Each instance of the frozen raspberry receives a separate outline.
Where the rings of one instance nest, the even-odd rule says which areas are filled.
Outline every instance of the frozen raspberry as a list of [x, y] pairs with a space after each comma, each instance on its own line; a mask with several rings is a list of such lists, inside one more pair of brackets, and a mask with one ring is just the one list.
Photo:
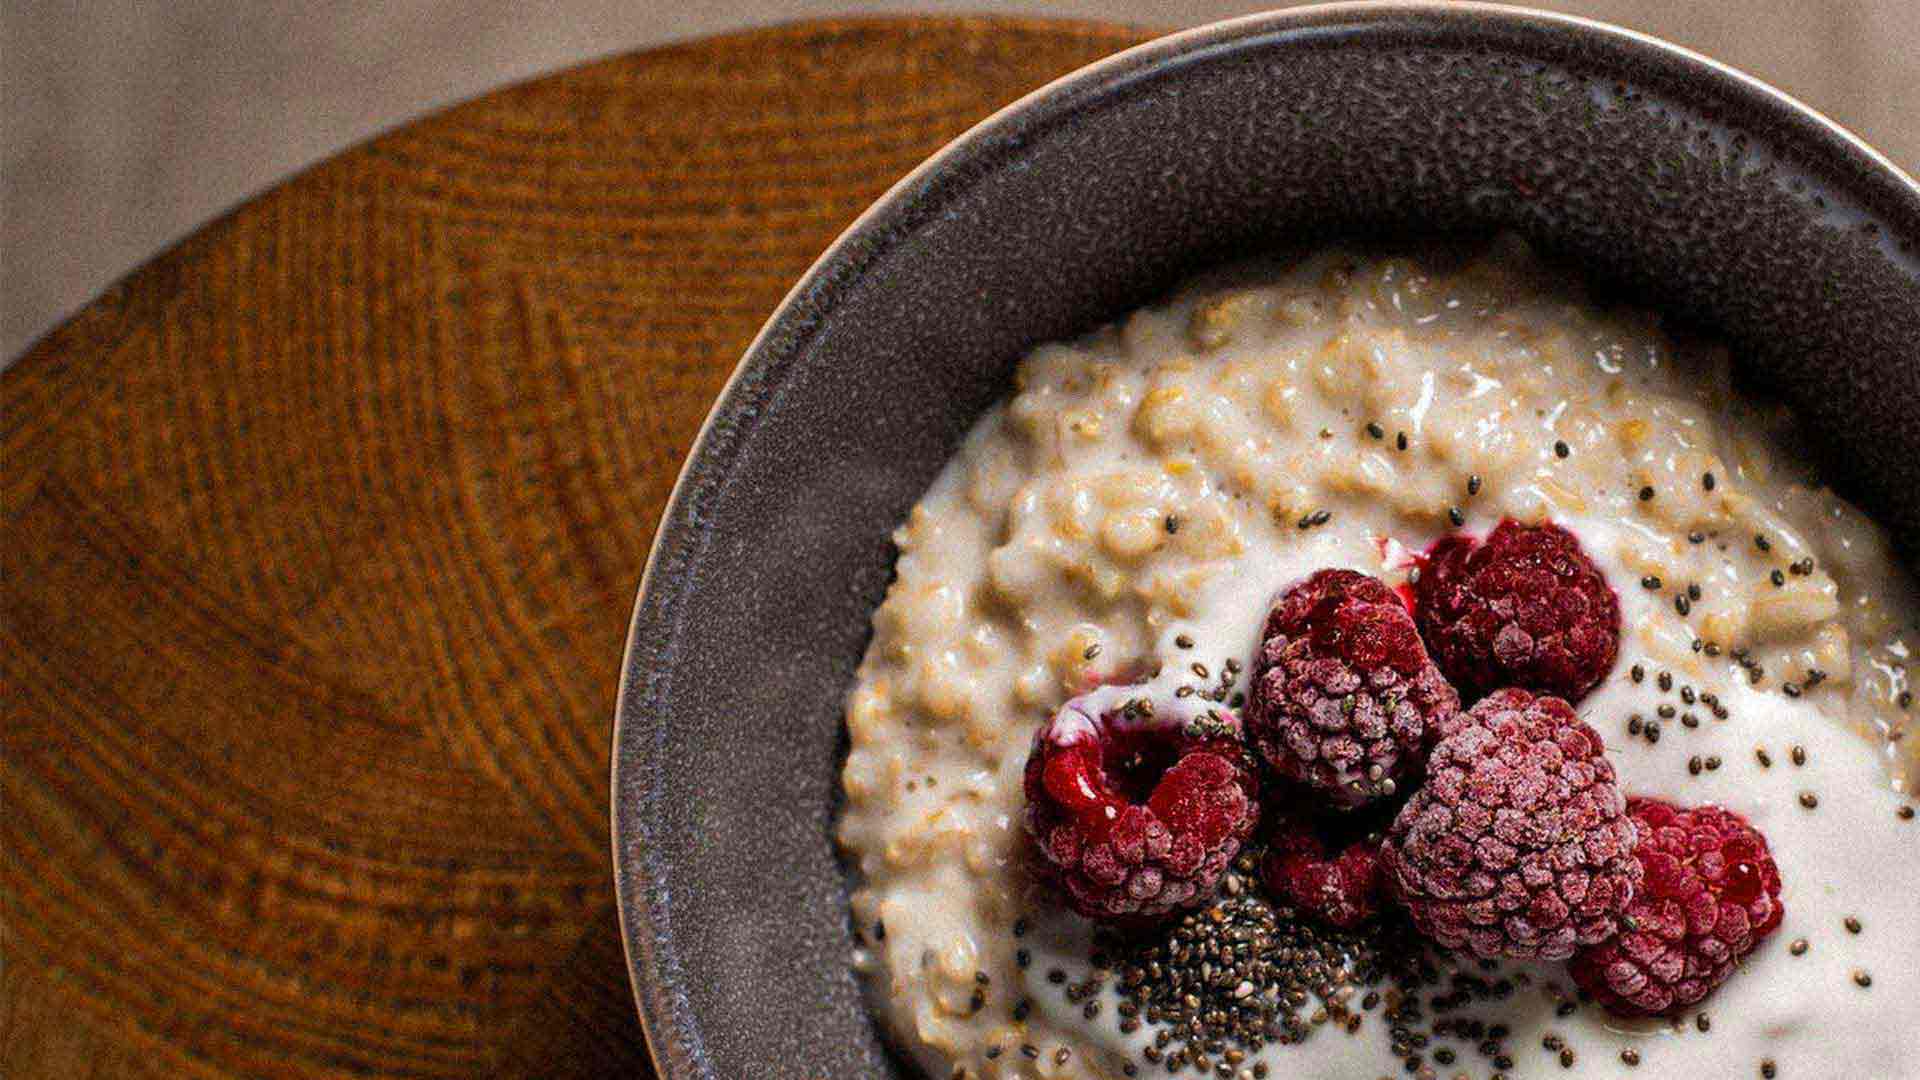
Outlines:
[[1338, 927], [1353, 928], [1373, 917], [1380, 909], [1379, 839], [1358, 839], [1330, 856], [1326, 842], [1304, 821], [1285, 817], [1276, 823], [1261, 868], [1262, 878], [1271, 894]]
[[1407, 907], [1418, 928], [1448, 948], [1469, 950], [1478, 956], [1559, 960], [1613, 935], [1642, 875], [1632, 852], [1635, 833], [1599, 735], [1562, 700], [1510, 688], [1490, 695], [1457, 720], [1429, 757], [1427, 779], [1393, 821], [1381, 859], [1388, 887]]
[[1412, 619], [1399, 597], [1379, 580], [1351, 570], [1322, 570], [1285, 591], [1269, 614], [1253, 669], [1247, 724], [1252, 741], [1276, 774], [1315, 788], [1341, 806], [1352, 807], [1392, 792], [1416, 771], [1440, 728], [1459, 712], [1459, 697], [1429, 658]]
[[1069, 701], [1037, 732], [1025, 770], [1026, 826], [1035, 841], [1040, 875], [1060, 886], [1073, 910], [1095, 919], [1141, 923], [1206, 900], [1258, 820], [1257, 781], [1243, 748], [1240, 722], [1229, 710], [1181, 701], [1155, 703], [1136, 687], [1105, 687]]
[[1415, 610], [1422, 636], [1440, 668], [1469, 700], [1510, 685], [1576, 702], [1603, 678], [1615, 660], [1621, 627], [1618, 598], [1572, 534], [1554, 524], [1524, 525], [1509, 519], [1502, 522], [1482, 543], [1462, 535], [1448, 536], [1430, 551], [1415, 587]]
[[1574, 980], [1610, 1011], [1624, 1016], [1672, 1014], [1698, 1003], [1729, 977], [1739, 963], [1782, 923], [1781, 878], [1764, 837], [1739, 815], [1711, 805], [1687, 810], [1659, 800], [1635, 798], [1626, 807], [1640, 834], [1635, 854], [1645, 875], [1617, 937], [1578, 952], [1570, 968]]

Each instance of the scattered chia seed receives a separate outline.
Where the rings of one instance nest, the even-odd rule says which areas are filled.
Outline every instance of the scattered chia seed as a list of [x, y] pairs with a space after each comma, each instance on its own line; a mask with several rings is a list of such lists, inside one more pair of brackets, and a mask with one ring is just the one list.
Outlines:
[[1467, 484], [1467, 491], [1470, 496], [1475, 496], [1480, 492], [1482, 485], [1482, 478], [1477, 474], [1471, 474], [1468, 479]]
[[1756, 759], [1762, 768], [1770, 768], [1772, 763], [1771, 757], [1764, 747], [1758, 747], [1755, 751]]
[[1465, 515], [1459, 507], [1450, 507], [1448, 511], [1448, 517], [1451, 524], [1456, 527], [1463, 526], [1465, 521]]
[[1689, 599], [1696, 602], [1702, 598], [1702, 588], [1696, 583], [1689, 583], [1686, 588], [1686, 592]]
[[1716, 755], [1708, 755], [1705, 760], [1705, 768], [1709, 771], [1716, 771], [1722, 766], [1722, 759]]
[[1631, 714], [1627, 724], [1627, 730], [1630, 735], [1637, 736], [1641, 734], [1644, 724], [1643, 718], [1638, 714]]
[[1182, 649], [1187, 649], [1192, 648], [1194, 644], [1194, 639], [1190, 636], [1185, 634], [1181, 634], [1176, 637], [1175, 642], [1176, 646]]
[[1755, 534], [1754, 541], [1756, 548], [1762, 552], [1769, 552], [1772, 548], [1770, 541], [1762, 534]]
[[1696, 704], [1697, 696], [1693, 688], [1690, 685], [1681, 687], [1680, 694], [1682, 702], [1688, 705]]
[[1653, 486], [1644, 486], [1639, 489], [1638, 496], [1639, 500], [1643, 502], [1650, 501], [1654, 498], [1655, 492]]
[[1713, 472], [1709, 471], [1702, 474], [1702, 485], [1705, 491], [1713, 491], [1716, 486], [1716, 479]]
[[1704, 533], [1697, 531], [1689, 532], [1688, 539], [1689, 542], [1696, 545], [1704, 543], [1706, 538]]
[[1860, 919], [1854, 916], [1848, 916], [1843, 920], [1843, 924], [1849, 933], [1857, 935], [1862, 931], [1862, 923]]
[[1096, 643], [1088, 646], [1083, 653], [1083, 659], [1088, 660], [1092, 660], [1096, 658], [1100, 655], [1102, 648], [1100, 644]]
[[1635, 1050], [1631, 1048], [1627, 1048], [1620, 1052], [1621, 1062], [1629, 1067], [1637, 1067], [1641, 1059], [1640, 1054]]
[[1777, 1069], [1775, 1063], [1772, 1059], [1763, 1059], [1760, 1064], [1760, 1074], [1763, 1080], [1773, 1080], [1777, 1075]]
[[1640, 683], [1644, 681], [1645, 674], [1645, 670], [1643, 666], [1639, 664], [1634, 664], [1630, 672], [1633, 683]]
[[1663, 583], [1659, 577], [1654, 575], [1646, 575], [1641, 580], [1642, 587], [1650, 591], [1657, 591], [1661, 588]]
[[[1098, 930], [1095, 945], [1112, 958], [1118, 1013], [1158, 1027], [1153, 1044], [1140, 1051], [1145, 1061], [1175, 1075], [1186, 1071], [1236, 1080], [1266, 1076], [1264, 1066], [1240, 1067], [1266, 1045], [1301, 1043], [1323, 1028], [1358, 1033], [1364, 1014], [1385, 1005], [1381, 1030], [1400, 1060], [1421, 1059], [1410, 1071], [1424, 1068], [1422, 1053], [1440, 1037], [1482, 1040], [1485, 1029], [1450, 1010], [1493, 995], [1492, 983], [1464, 974], [1453, 974], [1450, 988], [1411, 925], [1392, 917], [1349, 931], [1298, 918], [1290, 907], [1273, 905], [1258, 889], [1242, 886], [1169, 924], [1142, 931]], [[1245, 851], [1228, 874], [1229, 880], [1256, 873], [1258, 852]], [[1431, 987], [1440, 990], [1425, 1003], [1421, 990]], [[1348, 1003], [1364, 989], [1357, 1008]]]
[[1688, 762], [1688, 770], [1691, 775], [1698, 776], [1703, 770], [1703, 763], [1702, 758], [1698, 755], [1693, 755]]
[[1197, 678], [1206, 679], [1210, 677], [1210, 672], [1206, 665], [1197, 661], [1190, 665], [1189, 669]]
[[1689, 597], [1683, 594], [1677, 595], [1674, 599], [1674, 607], [1679, 614], [1684, 617], [1690, 614], [1691, 608], [1691, 602]]
[[1657, 681], [1659, 688], [1663, 693], [1671, 691], [1673, 684], [1673, 679], [1671, 673], [1666, 671], [1659, 672]]
[[1783, 572], [1778, 569], [1773, 569], [1770, 574], [1770, 580], [1773, 586], [1777, 588], [1784, 586], [1785, 580], [1785, 576]]
[[1691, 712], [1683, 713], [1680, 719], [1683, 726], [1689, 729], [1694, 729], [1698, 728], [1700, 721], [1698, 716]]
[[1696, 1016], [1696, 1026], [1699, 1031], [1703, 1033], [1709, 1032], [1711, 1028], [1711, 1023], [1709, 1015], [1703, 1012]]
[[1563, 440], [1557, 440], [1554, 444], [1553, 449], [1556, 456], [1561, 459], [1565, 459], [1569, 457], [1571, 452], [1570, 446]]
[[1409, 446], [1409, 439], [1407, 435], [1404, 431], [1399, 431], [1396, 437], [1396, 448], [1401, 451], [1406, 451]]
[[1810, 810], [1815, 809], [1818, 805], [1818, 797], [1814, 792], [1806, 791], [1799, 795], [1799, 803], [1805, 808]]
[[1916, 815], [1915, 809], [1910, 805], [1902, 805], [1896, 811], [1896, 816], [1900, 819], [1906, 821], [1910, 821], [1914, 819]]
[[1302, 517], [1297, 524], [1299, 529], [1306, 530], [1326, 524], [1332, 518], [1332, 511], [1324, 509], [1319, 509]]
[[1791, 748], [1790, 756], [1794, 765], [1803, 767], [1807, 759], [1807, 755], [1803, 746], [1796, 745]]
[[1370, 421], [1366, 426], [1365, 430], [1370, 437], [1377, 440], [1383, 438], [1385, 433], [1384, 429], [1379, 423]]
[[1789, 951], [1792, 956], [1797, 957], [1804, 955], [1808, 951], [1809, 945], [1808, 939], [1800, 938], [1790, 944]]
[[1800, 697], [1802, 692], [1800, 686], [1790, 682], [1782, 685], [1782, 690], [1784, 694], [1790, 698], [1796, 698]]
[[1656, 721], [1649, 721], [1645, 726], [1645, 738], [1650, 745], [1658, 743], [1660, 736], [1660, 724]]
[[1864, 969], [1857, 969], [1852, 973], [1852, 978], [1855, 984], [1864, 989], [1871, 987], [1872, 983], [1871, 975]]
[[1656, 711], [1660, 718], [1668, 720], [1673, 719], [1677, 712], [1677, 710], [1673, 705], [1664, 703], [1657, 707]]

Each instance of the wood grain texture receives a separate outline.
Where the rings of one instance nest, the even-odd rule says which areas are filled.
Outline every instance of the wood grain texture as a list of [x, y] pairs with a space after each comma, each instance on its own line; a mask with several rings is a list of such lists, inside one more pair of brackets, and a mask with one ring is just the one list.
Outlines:
[[966, 126], [1042, 81], [1145, 38], [1117, 27], [1008, 20], [923, 19], [800, 24], [618, 58], [503, 91], [382, 137], [250, 202], [115, 287], [0, 376], [0, 514], [4, 519], [0, 813], [0, 1076], [635, 1075], [647, 1069], [620, 953], [608, 862], [607, 750], [622, 638], [654, 525], [708, 404], [755, 330], [820, 249], [887, 185]]

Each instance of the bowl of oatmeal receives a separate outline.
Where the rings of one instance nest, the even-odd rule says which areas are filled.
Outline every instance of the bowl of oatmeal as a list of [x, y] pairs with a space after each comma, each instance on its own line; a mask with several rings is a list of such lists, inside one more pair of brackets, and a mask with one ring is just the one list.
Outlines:
[[1068, 77], [992, 117], [900, 183], [821, 258], [750, 349], [698, 441], [660, 530], [630, 637], [615, 744], [614, 819], [622, 920], [640, 1010], [663, 1075], [1135, 1076], [1917, 1075], [1920, 923], [1912, 692], [1920, 467], [1920, 193], [1899, 170], [1805, 107], [1712, 62], [1621, 30], [1508, 8], [1336, 5], [1225, 23], [1155, 42]]

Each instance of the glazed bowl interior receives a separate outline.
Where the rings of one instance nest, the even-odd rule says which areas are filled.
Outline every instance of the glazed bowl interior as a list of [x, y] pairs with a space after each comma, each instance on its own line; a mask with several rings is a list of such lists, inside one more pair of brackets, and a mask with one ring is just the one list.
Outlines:
[[1920, 196], [1912, 181], [1839, 129], [1766, 87], [1675, 48], [1578, 20], [1492, 8], [1335, 6], [1246, 19], [1161, 40], [1064, 79], [985, 122], [895, 188], [822, 258], [755, 341], [701, 436], [661, 527], [629, 640], [615, 744], [615, 854], [629, 962], [656, 1061], [667, 1077], [905, 1074], [885, 1048], [852, 972], [846, 877], [830, 842], [842, 748], [842, 702], [891, 572], [891, 532], [1033, 345], [1075, 335], [1162, 293], [1187, 272], [1244, 253], [1334, 240], [1514, 230], [1616, 293], [1730, 342], [1747, 380], [1801, 410], [1834, 482], [1889, 525], [1909, 558], [1920, 526]]

